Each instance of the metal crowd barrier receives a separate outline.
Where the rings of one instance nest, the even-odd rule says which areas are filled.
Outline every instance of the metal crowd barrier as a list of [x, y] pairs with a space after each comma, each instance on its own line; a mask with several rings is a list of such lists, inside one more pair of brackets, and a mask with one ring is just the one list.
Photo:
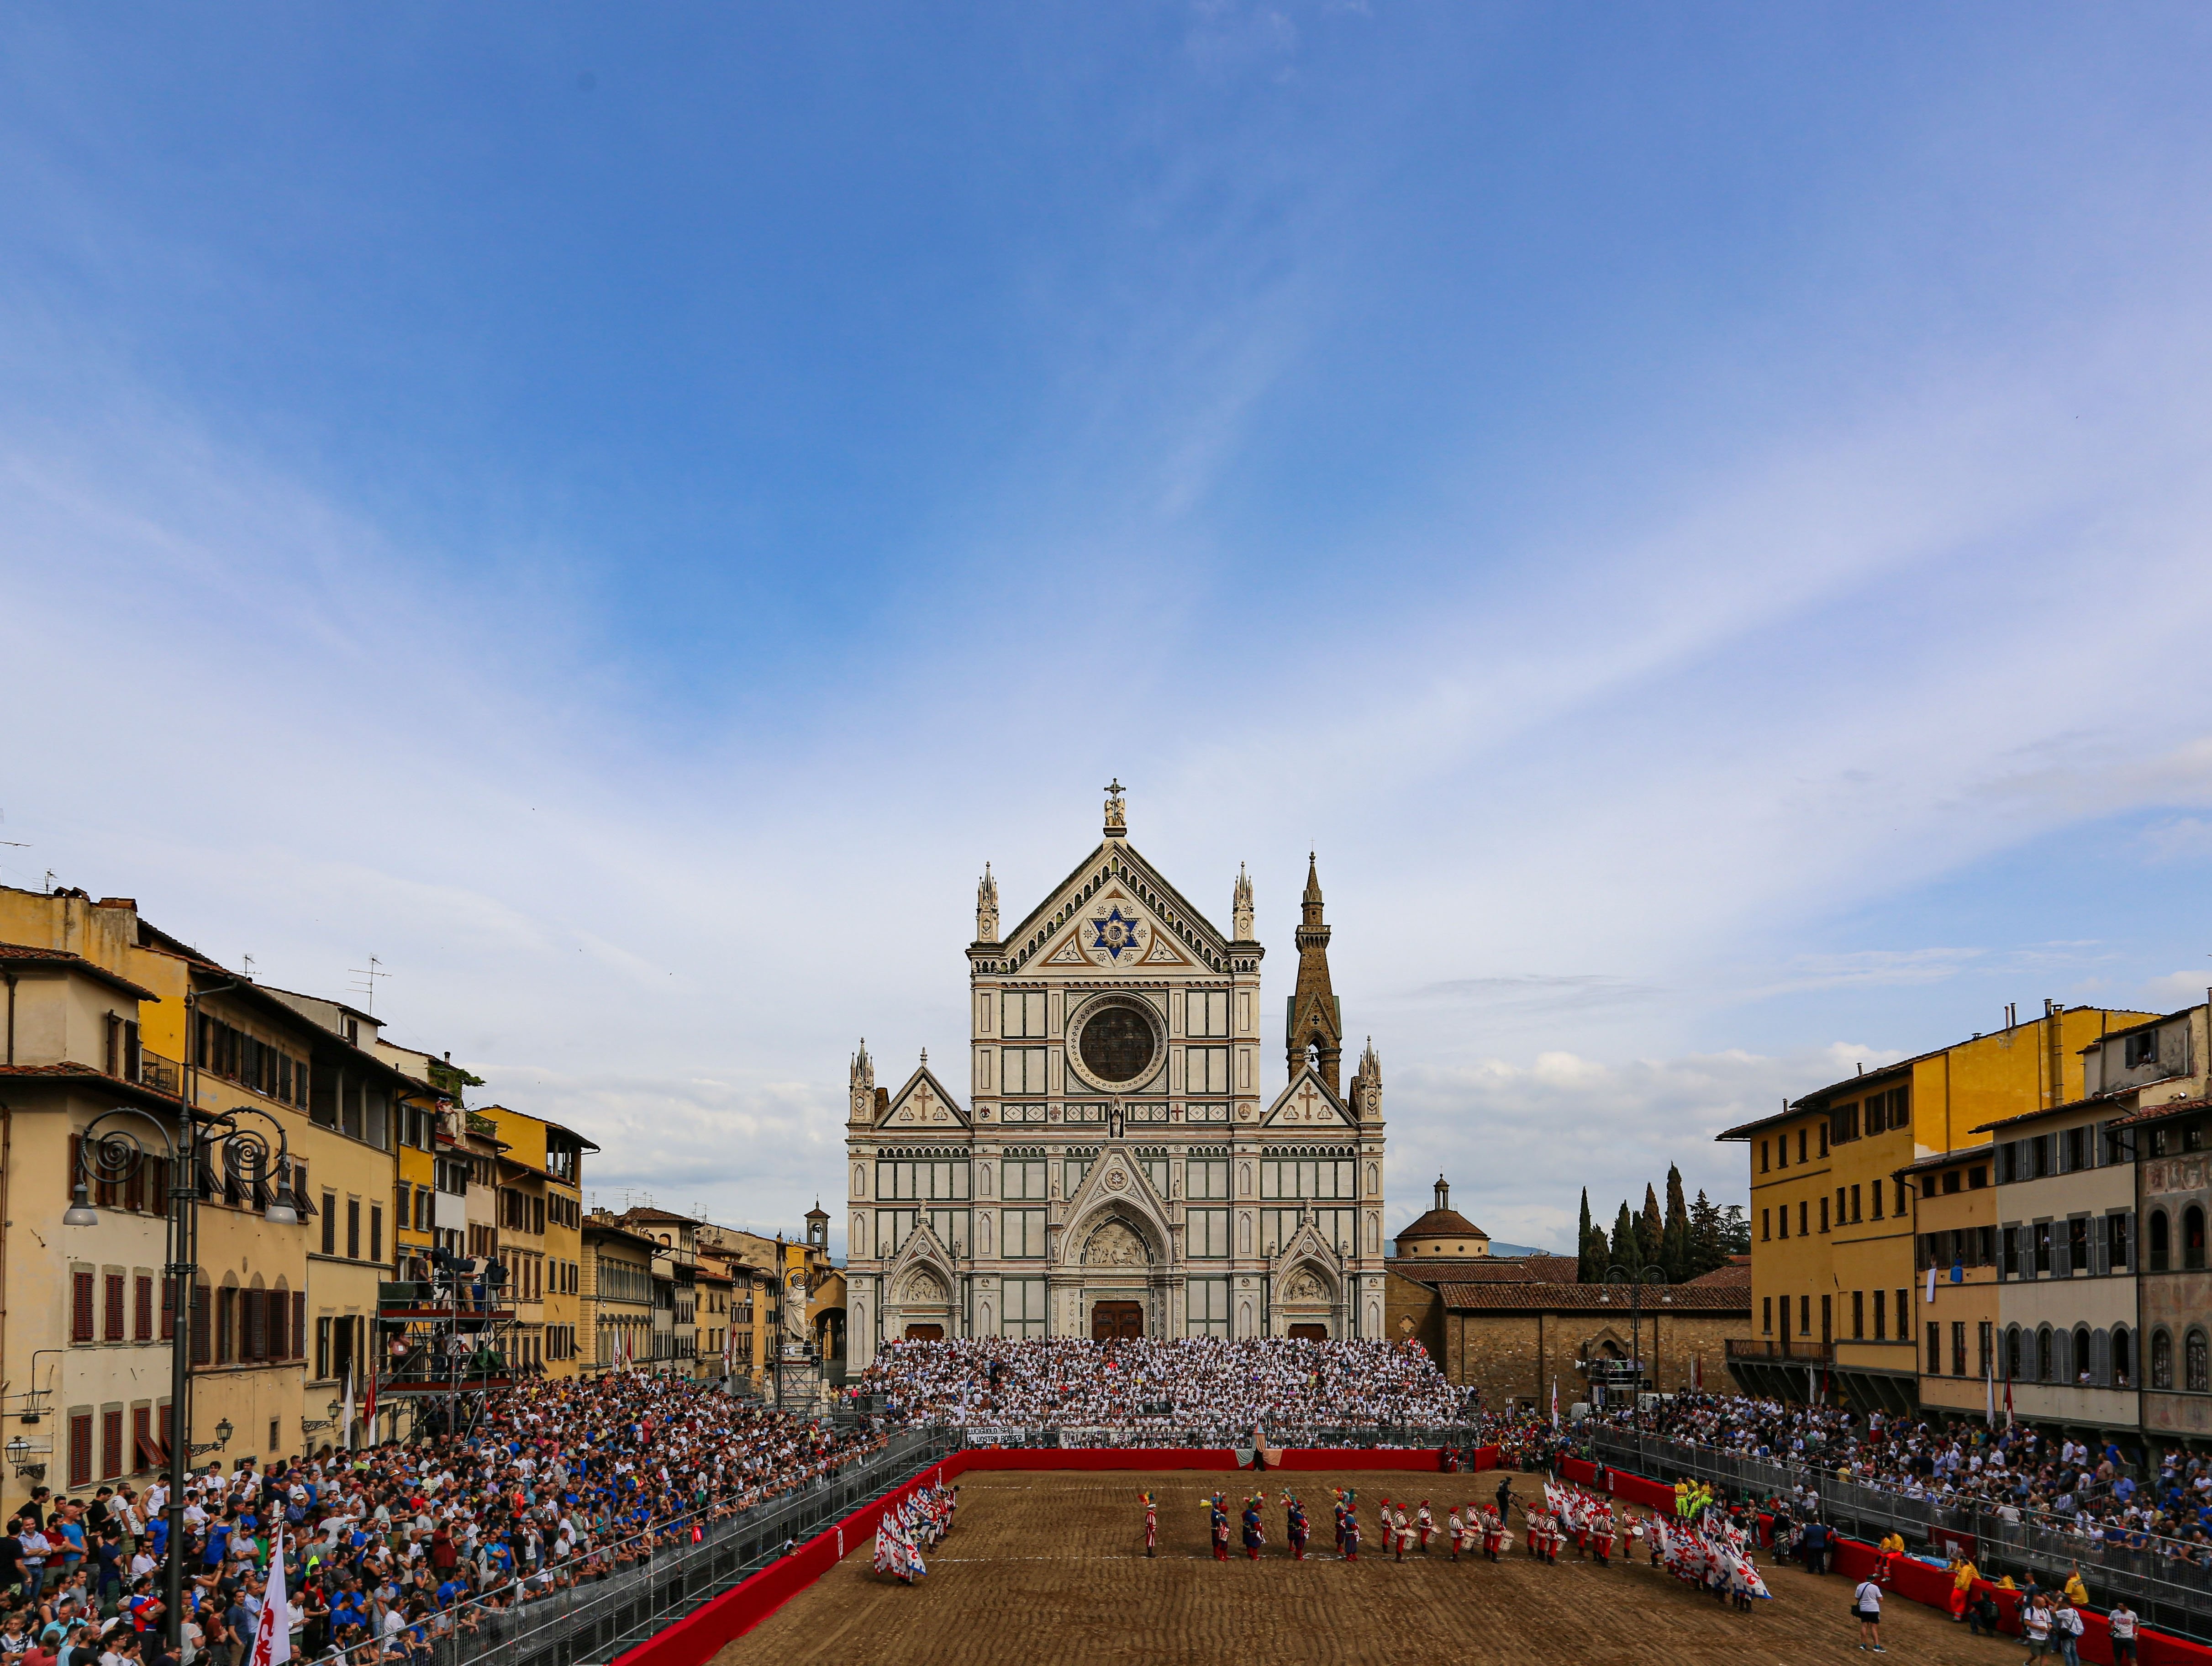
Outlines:
[[1941, 1531], [1972, 1536], [1976, 1564], [1988, 1578], [2010, 1573], [2018, 1582], [2033, 1572], [2045, 1584], [2056, 1586], [2077, 1564], [2097, 1607], [2123, 1596], [2147, 1626], [2195, 1641], [2212, 1644], [2212, 1567], [2159, 1549], [2134, 1549], [2094, 1535], [2024, 1519], [2016, 1523], [1980, 1505], [1945, 1504], [1847, 1481], [1814, 1465], [1770, 1462], [1630, 1432], [1603, 1432], [1590, 1437], [1595, 1462], [1665, 1480], [1695, 1479], [1765, 1498], [1802, 1486], [1818, 1495], [1820, 1518], [1872, 1543], [1894, 1531], [1913, 1542], [1933, 1543]]
[[[866, 1502], [913, 1479], [959, 1449], [957, 1437], [933, 1431], [894, 1435], [886, 1450], [760, 1506], [719, 1521], [702, 1523], [699, 1541], [653, 1548], [647, 1535], [628, 1543], [651, 1551], [631, 1567], [509, 1605], [477, 1596], [425, 1621], [434, 1629], [428, 1651], [414, 1650], [411, 1666], [592, 1666], [610, 1661], [785, 1554], [787, 1546], [805, 1541]], [[342, 1666], [370, 1666], [398, 1657], [365, 1643]], [[677, 1520], [658, 1530], [689, 1532], [690, 1522]], [[617, 1546], [599, 1547], [611, 1555]]]

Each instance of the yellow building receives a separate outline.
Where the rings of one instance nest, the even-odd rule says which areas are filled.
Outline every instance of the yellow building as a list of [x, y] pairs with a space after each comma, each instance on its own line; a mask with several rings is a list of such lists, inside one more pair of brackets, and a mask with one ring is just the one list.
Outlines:
[[577, 1374], [582, 1322], [582, 1212], [580, 1185], [582, 1153], [599, 1147], [556, 1123], [495, 1104], [474, 1113], [501, 1147], [495, 1158], [497, 1242], [495, 1256], [507, 1270], [509, 1292], [517, 1313], [511, 1357], [518, 1367], [543, 1367], [548, 1376], [564, 1377]]
[[1963, 1414], [1982, 1415], [2003, 1371], [1994, 1353], [2001, 1310], [1997, 1238], [1999, 1193], [1994, 1179], [1991, 1146], [1980, 1144], [1921, 1158], [1905, 1170], [1918, 1237], [1914, 1298], [1918, 1348], [1919, 1398], [1923, 1408]]
[[584, 1341], [583, 1369], [597, 1372], [610, 1371], [623, 1361], [641, 1365], [651, 1359], [653, 1341], [655, 1240], [624, 1226], [605, 1210], [596, 1210], [585, 1218], [581, 1230], [582, 1269], [579, 1323]]
[[1922, 1158], [1987, 1140], [1977, 1129], [2006, 1116], [2065, 1104], [2081, 1096], [2081, 1051], [2107, 1029], [2144, 1015], [2050, 1003], [2041, 1018], [1848, 1078], [1802, 1097], [1774, 1116], [1741, 1125], [1717, 1137], [1746, 1144], [1750, 1173], [1754, 1341], [1729, 1344], [1729, 1370], [1747, 1392], [1905, 1410], [1919, 1403], [1918, 1316], [1914, 1309], [1914, 1221], [1906, 1170]]
[[[94, 1117], [121, 1104], [150, 1113], [132, 1129], [159, 1151], [186, 1104], [204, 1114], [231, 1113], [289, 1157], [289, 1168], [260, 1182], [218, 1161], [201, 1171], [191, 1438], [228, 1459], [293, 1456], [336, 1436], [330, 1412], [368, 1345], [392, 1226], [395, 1108], [419, 1086], [343, 1032], [325, 1029], [277, 996], [152, 926], [129, 899], [0, 889], [0, 942], [18, 945], [7, 991], [13, 1018], [3, 1101], [5, 1260], [0, 1365], [12, 1411], [50, 1417], [51, 1485], [89, 1486], [153, 1468], [166, 1448], [167, 1347], [174, 1322], [163, 1316], [161, 1176], [157, 1164], [94, 1194], [98, 1225], [64, 1226], [77, 1137]], [[265, 1217], [288, 1181], [301, 1219], [280, 1226]]]

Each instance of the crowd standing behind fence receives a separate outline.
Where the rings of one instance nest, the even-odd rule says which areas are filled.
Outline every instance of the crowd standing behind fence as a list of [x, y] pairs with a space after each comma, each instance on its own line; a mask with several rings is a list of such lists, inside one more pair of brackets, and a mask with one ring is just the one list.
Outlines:
[[1984, 1577], [2031, 1592], [2041, 1583], [2123, 1605], [2148, 1625], [2199, 1642], [2212, 1642], [2212, 1567], [2205, 1538], [2212, 1464], [2178, 1450], [2160, 1455], [2155, 1474], [2138, 1481], [2111, 1450], [2092, 1451], [2070, 1440], [2052, 1441], [2023, 1426], [2011, 1431], [1794, 1406], [1744, 1397], [1704, 1395], [1644, 1408], [1641, 1419], [1626, 1412], [1587, 1419], [1581, 1427], [1594, 1460], [1662, 1478], [1692, 1477], [1754, 1498], [1776, 1511], [1782, 1543], [1800, 1545], [1800, 1524], [1816, 1517], [1873, 1543], [1893, 1535], [1941, 1552], [1948, 1543], [1966, 1546]]
[[1270, 1338], [1240, 1341], [1202, 1337], [1121, 1341], [975, 1340], [895, 1342], [888, 1345], [863, 1377], [863, 1389], [881, 1395], [890, 1416], [920, 1424], [1030, 1430], [1066, 1427], [1213, 1432], [1231, 1446], [1261, 1423], [1349, 1429], [1461, 1424], [1466, 1401], [1417, 1343]]
[[[540, 1382], [490, 1395], [475, 1436], [442, 1437], [258, 1471], [249, 1460], [226, 1474], [216, 1465], [191, 1485], [185, 1512], [187, 1620], [182, 1666], [204, 1655], [221, 1666], [237, 1666], [253, 1632], [274, 1544], [283, 1542], [295, 1653], [365, 1665], [467, 1659], [477, 1636], [514, 1636], [524, 1610], [543, 1604], [567, 1612], [587, 1592], [659, 1584], [659, 1566], [708, 1560], [731, 1564], [738, 1523], [771, 1515], [796, 1525], [810, 1498], [851, 1490], [836, 1484], [842, 1471], [884, 1450], [886, 1437], [865, 1426], [842, 1429], [677, 1377], [621, 1375], [589, 1382]], [[45, 1510], [35, 1498], [0, 1539], [0, 1659], [13, 1666], [5, 1640], [21, 1634], [24, 1666], [90, 1666], [90, 1658], [33, 1659], [31, 1641], [77, 1647], [141, 1639], [155, 1649], [163, 1619], [158, 1592], [168, 1529], [160, 1483], [139, 1495], [127, 1486]]]

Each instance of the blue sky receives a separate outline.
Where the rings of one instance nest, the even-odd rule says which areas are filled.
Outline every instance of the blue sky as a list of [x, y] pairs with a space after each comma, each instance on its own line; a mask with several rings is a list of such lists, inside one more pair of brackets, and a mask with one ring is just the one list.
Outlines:
[[0, 651], [15, 673], [0, 771], [1, 880], [132, 894], [163, 925], [277, 983], [337, 993], [374, 952], [398, 1034], [475, 1063], [501, 1095], [600, 1137], [599, 1188], [787, 1227], [836, 1176], [845, 1058], [864, 1032], [886, 1073], [957, 1049], [975, 875], [990, 859], [1018, 916], [1090, 846], [1103, 781], [1128, 781], [1135, 842], [1217, 916], [1249, 862], [1279, 993], [1306, 848], [1320, 848], [1347, 1022], [1385, 1057], [1399, 1223], [1446, 1170], [1458, 1202], [1500, 1238], [1565, 1243], [1580, 1184], [1609, 1208], [1679, 1159], [1692, 1185], [1741, 1196], [1740, 1154], [1710, 1133], [1850, 1068], [1993, 1026], [2008, 1000], [2182, 1006], [2212, 982], [2212, 458], [2210, 22], [2200, 9], [1253, 6], [1098, 8], [12, 8], [0, 35]]

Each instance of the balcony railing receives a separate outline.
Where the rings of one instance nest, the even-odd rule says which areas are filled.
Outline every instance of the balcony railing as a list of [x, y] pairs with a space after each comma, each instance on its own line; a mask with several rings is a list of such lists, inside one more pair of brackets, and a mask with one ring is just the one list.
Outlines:
[[155, 1091], [174, 1096], [180, 1091], [182, 1067], [178, 1061], [165, 1058], [142, 1048], [139, 1053], [137, 1082]]
[[1834, 1361], [1834, 1344], [1827, 1342], [1816, 1342], [1809, 1339], [1753, 1340], [1729, 1340], [1725, 1343], [1725, 1357], [1731, 1359], [1791, 1362], [1811, 1365], [1830, 1365]]

